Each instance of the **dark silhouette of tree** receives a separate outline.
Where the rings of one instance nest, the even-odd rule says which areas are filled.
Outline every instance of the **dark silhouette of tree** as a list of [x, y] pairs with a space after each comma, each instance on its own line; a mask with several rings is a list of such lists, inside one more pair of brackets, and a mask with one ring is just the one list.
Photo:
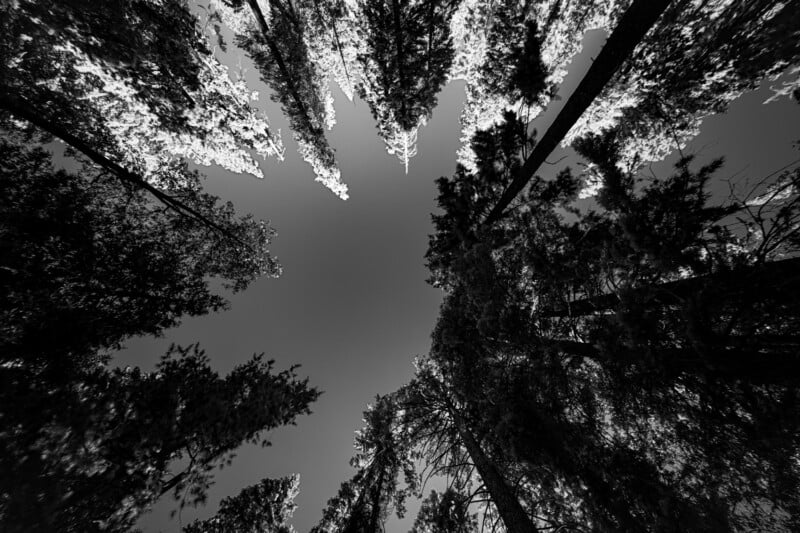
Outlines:
[[595, 208], [579, 209], [573, 205], [579, 183], [568, 169], [549, 182], [538, 178], [495, 225], [482, 224], [488, 210], [523, 165], [527, 136], [521, 124], [509, 116], [506, 124], [475, 137], [476, 174], [460, 168], [452, 179], [439, 179], [440, 208], [427, 257], [434, 283], [447, 291], [434, 332], [430, 357], [461, 419], [454, 417], [452, 407], [429, 398], [429, 418], [444, 427], [434, 445], [422, 447], [422, 456], [434, 461], [447, 450], [451, 458], [441, 463], [441, 471], [454, 476], [453, 449], [439, 443], [457, 443], [468, 454], [507, 529], [518, 520], [502, 509], [479, 465], [482, 452], [528, 516], [547, 519], [546, 526], [605, 531], [716, 531], [752, 528], [792, 530], [799, 512], [794, 495], [800, 472], [785, 459], [794, 454], [800, 426], [793, 406], [797, 400], [797, 204], [796, 168], [714, 204], [705, 188], [722, 164], [719, 160], [695, 170], [690, 159], [679, 160], [673, 175], [647, 184], [619, 163], [619, 144], [614, 131], [579, 142], [576, 148], [593, 164], [602, 186]]
[[36, 368], [50, 367], [64, 378], [83, 368], [81, 358], [116, 347], [125, 337], [158, 333], [177, 324], [182, 316], [196, 316], [226, 307], [225, 299], [211, 290], [208, 278], [217, 278], [234, 291], [242, 290], [260, 275], [277, 275], [281, 269], [266, 249], [274, 233], [266, 224], [247, 217], [237, 218], [231, 204], [221, 204], [217, 198], [192, 188], [175, 193], [177, 200], [214, 223], [210, 228], [152, 201], [136, 183], [120, 182], [113, 173], [86, 163], [78, 175], [52, 169], [49, 153], [40, 149], [24, 150], [9, 137], [0, 143], [0, 152], [5, 163], [0, 173], [4, 194], [0, 212], [2, 237], [2, 351], [4, 362], [19, 361]]
[[243, 489], [237, 496], [225, 498], [221, 501], [219, 510], [214, 517], [206, 520], [197, 520], [182, 529], [184, 533], [293, 533], [294, 529], [287, 523], [297, 506], [293, 502], [299, 488], [299, 477], [294, 476], [277, 479], [264, 479], [260, 483]]
[[378, 124], [378, 129], [390, 152], [396, 154], [408, 169], [408, 161], [415, 153], [416, 131], [432, 114], [437, 94], [446, 80], [453, 56], [453, 49], [448, 25], [458, 2], [453, 0], [382, 0], [362, 3], [361, 14], [365, 35], [365, 52], [358, 57], [362, 65], [362, 78], [359, 91], [362, 99], [366, 100]]
[[0, 507], [4, 531], [128, 531], [138, 516], [161, 496], [170, 493], [183, 505], [203, 502], [215, 468], [232, 460], [232, 452], [245, 442], [265, 443], [264, 432], [293, 422], [298, 415], [309, 413], [308, 406], [319, 394], [303, 380], [298, 380], [292, 370], [274, 374], [271, 362], [258, 355], [223, 378], [210, 368], [208, 358], [197, 347], [171, 348], [151, 374], [132, 369], [88, 368], [83, 375], [59, 386], [24, 366], [6, 366], [3, 370], [2, 406], [8, 429], [1, 436], [3, 472]]
[[[527, 1], [523, 6], [510, 3], [498, 5], [492, 12], [492, 23], [487, 39], [486, 62], [481, 66], [483, 81], [490, 94], [501, 95], [512, 101], [520, 101], [529, 106], [538, 102], [540, 96], [547, 88], [545, 81], [547, 73], [540, 54], [541, 40], [536, 22], [532, 20], [525, 20], [529, 5]], [[524, 39], [520, 40], [520, 35], [524, 35]]]
[[[412, 459], [398, 414], [399, 407], [391, 396], [379, 396], [364, 414], [365, 426], [357, 433], [355, 446], [358, 451], [351, 461], [351, 466], [357, 469], [356, 474], [348, 481], [343, 483], [336, 497], [330, 499], [319, 524], [312, 529], [312, 533], [354, 533], [383, 531], [383, 526], [393, 506], [400, 517], [405, 512], [404, 503], [407, 494], [415, 490], [416, 476]], [[400, 489], [399, 480], [401, 473], [406, 487]]]

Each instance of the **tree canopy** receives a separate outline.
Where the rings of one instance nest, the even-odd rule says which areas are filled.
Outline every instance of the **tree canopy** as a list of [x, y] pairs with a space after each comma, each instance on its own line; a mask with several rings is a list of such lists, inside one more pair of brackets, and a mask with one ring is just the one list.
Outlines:
[[[198, 344], [171, 346], [153, 369], [114, 365], [113, 354], [133, 337], [162, 335], [185, 319], [226, 310], [229, 296], [282, 271], [270, 248], [276, 230], [206, 190], [200, 166], [264, 178], [258, 157], [287, 158], [279, 133], [272, 129], [240, 60], [252, 62], [315, 178], [342, 200], [349, 197], [328, 132], [336, 124], [333, 83], [349, 101], [365, 101], [387, 150], [409, 170], [421, 128], [433, 117], [440, 89], [455, 79], [465, 84], [460, 147], [453, 176], [436, 179], [438, 207], [424, 260], [442, 301], [427, 352], [416, 357], [413, 377], [398, 389], [375, 396], [355, 437], [352, 472], [326, 506], [312, 533], [380, 533], [414, 498], [421, 502], [411, 533], [506, 531], [691, 532], [800, 530], [800, 162], [777, 162], [768, 176], [730, 174], [723, 152], [710, 158], [685, 151], [706, 116], [725, 112], [739, 96], [766, 83], [776, 83], [765, 103], [800, 96], [800, 0], [540, 0], [131, 0], [43, 2], [0, 0], [0, 474], [0, 528], [4, 531], [128, 531], [164, 496], [180, 508], [205, 504], [217, 469], [229, 465], [240, 445], [268, 445], [271, 430], [295, 423], [321, 395], [293, 366], [277, 371], [275, 361], [258, 354], [223, 375]], [[215, 515], [183, 526], [184, 533], [291, 532], [300, 477], [280, 473], [223, 499]], [[563, 82], [591, 30], [606, 36], [572, 94], [564, 94]], [[538, 133], [532, 126], [562, 96], [565, 102]], [[671, 166], [644, 173], [645, 165], [669, 157]], [[571, 165], [548, 161], [560, 145]]]

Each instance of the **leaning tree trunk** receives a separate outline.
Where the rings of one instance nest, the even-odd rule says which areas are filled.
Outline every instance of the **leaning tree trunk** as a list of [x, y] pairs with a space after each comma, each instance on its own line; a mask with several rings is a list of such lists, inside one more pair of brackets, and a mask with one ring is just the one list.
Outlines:
[[0, 96], [0, 108], [19, 118], [29, 122], [35, 126], [61, 140], [71, 147], [80, 152], [116, 178], [148, 192], [160, 202], [170, 209], [182, 216], [187, 216], [246, 247], [250, 247], [247, 243], [192, 207], [160, 190], [149, 183], [145, 178], [113, 161], [86, 142], [68, 131], [61, 125], [47, 118], [31, 106], [25, 99], [3, 92]]
[[281, 52], [270, 32], [269, 26], [259, 5], [257, 0], [247, 0], [253, 14], [257, 21], [262, 34], [275, 61], [279, 69], [283, 75], [292, 98], [297, 106], [309, 130], [314, 133], [322, 134], [320, 128], [314, 125], [305, 102], [298, 92], [294, 79], [289, 71], [282, 53]]
[[494, 464], [485, 454], [475, 437], [466, 425], [464, 420], [454, 407], [448, 402], [450, 412], [454, 419], [458, 433], [483, 482], [487, 489], [496, 508], [506, 528], [509, 533], [533, 533], [537, 530], [516, 496]]

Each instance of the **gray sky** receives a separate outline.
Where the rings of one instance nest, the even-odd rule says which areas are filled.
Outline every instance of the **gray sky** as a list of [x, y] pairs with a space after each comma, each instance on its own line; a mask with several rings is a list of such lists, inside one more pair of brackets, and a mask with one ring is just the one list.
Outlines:
[[[261, 164], [267, 178], [260, 180], [206, 168], [208, 191], [234, 203], [240, 212], [271, 220], [279, 234], [271, 249], [285, 267], [281, 279], [261, 279], [244, 292], [232, 297], [229, 311], [186, 321], [160, 339], [133, 339], [115, 360], [120, 365], [134, 364], [150, 370], [169, 344], [200, 342], [221, 374], [260, 351], [275, 359], [279, 370], [300, 363], [300, 372], [325, 393], [312, 407], [313, 415], [300, 418], [297, 427], [274, 430], [271, 448], [243, 447], [231, 467], [217, 473], [206, 508], [183, 510], [182, 523], [213, 515], [220, 499], [264, 478], [300, 473], [301, 487], [294, 524], [299, 533], [308, 531], [319, 519], [326, 501], [353, 472], [347, 463], [352, 454], [353, 432], [361, 426], [361, 412], [376, 394], [391, 392], [411, 378], [413, 356], [427, 352], [442, 293], [425, 283], [424, 255], [436, 193], [434, 179], [454, 172], [459, 133], [458, 117], [464, 94], [461, 82], [445, 87], [431, 121], [419, 132], [419, 155], [412, 159], [408, 176], [397, 158], [386, 153], [365, 103], [350, 104], [336, 87], [337, 125], [328, 135], [351, 195], [345, 203], [313, 180], [313, 172], [299, 157], [289, 129], [276, 104], [261, 98], [273, 126], [282, 130], [287, 151], [284, 163], [272, 159]], [[729, 156], [721, 176], [743, 170], [758, 177], [780, 167], [799, 156], [790, 141], [800, 138], [800, 106], [787, 101], [761, 106], [770, 93], [764, 89], [737, 100], [726, 115], [708, 118], [689, 152], [703, 148], [703, 157]], [[178, 521], [169, 519], [172, 502], [162, 502], [138, 523], [146, 533], [179, 531]], [[565, 82], [564, 92], [571, 91], [586, 69], [586, 60], [602, 41], [602, 35], [594, 32]], [[657, 176], [670, 170], [671, 162], [652, 165]], [[250, 69], [251, 87], [267, 94]], [[413, 515], [401, 527], [395, 522], [388, 531], [406, 531]], [[537, 121], [541, 133], [548, 121]]]
[[[237, 209], [270, 220], [279, 233], [271, 248], [285, 269], [280, 279], [261, 279], [244, 292], [232, 297], [230, 311], [188, 320], [159, 339], [140, 339], [129, 342], [115, 362], [151, 368], [172, 341], [183, 344], [201, 342], [219, 373], [224, 373], [256, 352], [266, 352], [281, 368], [300, 363], [299, 373], [325, 393], [312, 407], [313, 415], [300, 418], [297, 427], [274, 430], [270, 449], [247, 446], [240, 451], [232, 466], [218, 473], [206, 509], [183, 511], [183, 522], [213, 514], [219, 499], [263, 478], [300, 473], [301, 487], [294, 523], [299, 532], [306, 531], [319, 520], [324, 504], [353, 472], [347, 463], [353, 452], [353, 432], [362, 425], [361, 412], [376, 394], [391, 392], [412, 377], [412, 358], [427, 351], [442, 292], [427, 285], [424, 258], [436, 191], [433, 179], [453, 172], [459, 133], [458, 117], [464, 87], [453, 85], [444, 90], [432, 121], [419, 133], [419, 153], [406, 176], [400, 161], [386, 153], [365, 103], [350, 104], [337, 88], [337, 124], [327, 137], [336, 150], [343, 178], [350, 187], [350, 199], [342, 202], [315, 180], [311, 169], [300, 159], [286, 123], [275, 104], [266, 105], [273, 126], [282, 128], [287, 149], [284, 163], [271, 159], [262, 164], [265, 180], [208, 170], [207, 190], [235, 203]], [[177, 522], [168, 522], [169, 505], [160, 505], [138, 525], [145, 531], [177, 531]]]

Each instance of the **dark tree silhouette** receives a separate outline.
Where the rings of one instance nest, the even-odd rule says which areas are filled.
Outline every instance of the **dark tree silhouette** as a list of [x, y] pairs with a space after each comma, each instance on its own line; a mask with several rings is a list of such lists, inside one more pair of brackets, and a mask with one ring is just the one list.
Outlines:
[[[407, 494], [415, 490], [416, 479], [413, 463], [398, 415], [398, 406], [391, 396], [379, 396], [364, 414], [365, 425], [356, 437], [355, 447], [358, 451], [351, 461], [351, 466], [357, 469], [356, 474], [348, 481], [343, 483], [336, 497], [330, 499], [319, 524], [311, 529], [312, 533], [354, 533], [383, 531], [384, 524], [393, 506], [401, 517], [405, 510], [404, 501]], [[405, 488], [399, 488], [399, 477], [402, 473]]]
[[468, 496], [459, 493], [453, 489], [448, 489], [441, 493], [437, 493], [434, 489], [422, 503], [418, 514], [415, 520], [411, 533], [477, 533], [479, 529], [477, 520], [474, 514], [470, 514], [467, 506]]
[[537, 144], [534, 150], [485, 220], [485, 225], [490, 225], [502, 217], [505, 210], [533, 176], [545, 159], [550, 154], [605, 86], [670, 3], [669, 0], [646, 1], [634, 0], [617, 25], [581, 82], [570, 97], [554, 121]]
[[121, 184], [113, 173], [87, 164], [78, 175], [52, 169], [49, 153], [39, 149], [26, 150], [8, 139], [0, 142], [0, 152], [5, 163], [0, 174], [4, 191], [0, 227], [3, 253], [2, 351], [4, 361], [22, 361], [39, 369], [52, 365], [54, 374], [64, 373], [64, 378], [83, 368], [81, 358], [118, 346], [122, 340], [132, 335], [155, 334], [177, 324], [182, 316], [197, 316], [226, 306], [224, 298], [210, 290], [209, 277], [221, 279], [229, 289], [242, 290], [258, 276], [279, 274], [279, 267], [266, 251], [274, 232], [265, 224], [248, 217], [237, 218], [230, 204], [221, 204], [217, 198], [191, 188], [176, 194], [180, 202], [214, 223], [212, 228], [198, 224], [174, 210], [165, 210], [134, 183]]
[[361, 12], [365, 36], [365, 52], [359, 56], [363, 74], [359, 91], [378, 123], [378, 129], [391, 153], [395, 153], [408, 168], [408, 160], [415, 154], [416, 130], [431, 116], [436, 103], [436, 96], [446, 80], [453, 57], [453, 50], [449, 30], [449, 23], [458, 2], [453, 0], [381, 0], [362, 3]]
[[0, 493], [0, 513], [5, 531], [127, 531], [142, 512], [164, 494], [173, 494], [183, 505], [203, 502], [215, 467], [230, 461], [232, 452], [245, 442], [265, 442], [265, 431], [293, 422], [297, 416], [309, 412], [308, 406], [319, 394], [296, 377], [293, 370], [274, 374], [271, 364], [258, 355], [223, 378], [210, 368], [208, 358], [196, 346], [170, 349], [152, 374], [133, 369], [90, 368], [80, 377], [60, 386], [21, 366], [3, 368], [2, 406], [9, 429], [0, 438], [4, 476]]

